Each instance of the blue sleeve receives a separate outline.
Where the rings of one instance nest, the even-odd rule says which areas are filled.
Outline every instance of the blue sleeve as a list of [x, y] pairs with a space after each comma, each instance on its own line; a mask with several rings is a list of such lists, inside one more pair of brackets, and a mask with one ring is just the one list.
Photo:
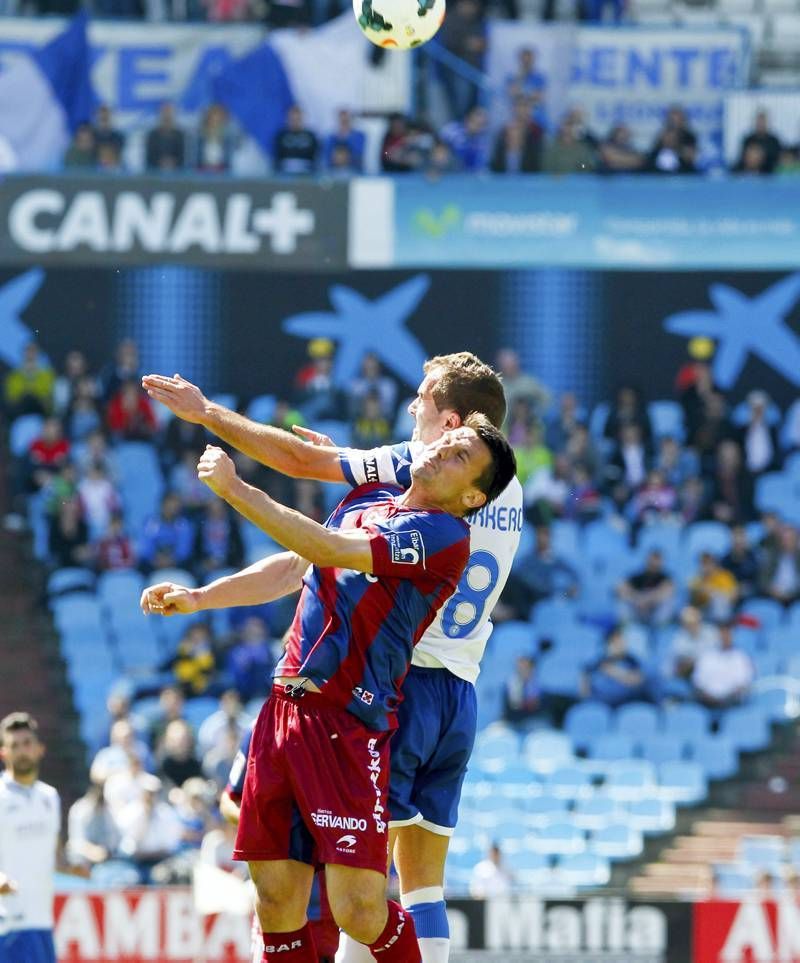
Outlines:
[[412, 460], [411, 443], [403, 442], [393, 446], [385, 446], [369, 450], [339, 448], [339, 458], [343, 473], [347, 481], [352, 487], [379, 482], [394, 485], [404, 489], [410, 488], [411, 480], [410, 468]]

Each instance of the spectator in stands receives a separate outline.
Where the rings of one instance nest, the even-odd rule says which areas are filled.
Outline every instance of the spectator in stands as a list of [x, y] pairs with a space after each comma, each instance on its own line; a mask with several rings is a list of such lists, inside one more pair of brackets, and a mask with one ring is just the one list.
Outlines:
[[489, 166], [492, 172], [517, 174], [538, 172], [541, 168], [541, 145], [530, 128], [523, 125], [515, 120], [501, 128], [496, 137]]
[[343, 144], [338, 144], [333, 147], [327, 167], [329, 174], [340, 179], [349, 179], [359, 174], [359, 170], [355, 167], [355, 162], [349, 148]]
[[189, 560], [194, 542], [194, 527], [184, 513], [179, 499], [173, 493], [168, 493], [162, 500], [159, 515], [150, 517], [144, 524], [140, 546], [140, 558], [142, 563], [150, 569], [180, 566]]
[[684, 679], [690, 678], [698, 658], [703, 652], [719, 648], [720, 638], [718, 627], [704, 620], [701, 611], [693, 606], [685, 606], [680, 613], [679, 626], [671, 640], [669, 653], [670, 659], [670, 673], [677, 678]]
[[684, 110], [677, 105], [668, 109], [664, 125], [655, 140], [647, 160], [647, 169], [654, 173], [677, 174], [697, 173], [697, 137], [689, 127]]
[[604, 470], [607, 486], [620, 509], [627, 505], [633, 495], [645, 482], [649, 468], [649, 460], [647, 450], [642, 438], [640, 426], [633, 422], [620, 427], [618, 443], [606, 464]]
[[475, 172], [484, 171], [488, 166], [490, 145], [489, 134], [489, 120], [487, 111], [482, 106], [475, 106], [466, 115], [463, 120], [455, 120], [445, 125], [441, 132], [441, 137], [450, 147], [461, 168], [466, 172]]
[[740, 446], [734, 440], [722, 440], [717, 446], [712, 478], [710, 484], [710, 514], [713, 519], [728, 524], [750, 522], [755, 516], [753, 479], [744, 466]]
[[148, 171], [156, 171], [165, 172], [181, 170], [186, 166], [186, 137], [184, 131], [177, 126], [174, 105], [166, 101], [160, 108], [157, 126], [148, 133], [146, 141], [146, 167]]
[[271, 647], [271, 640], [264, 620], [256, 616], [251, 616], [243, 623], [239, 636], [239, 641], [228, 651], [226, 659], [226, 669], [238, 694], [243, 701], [247, 702], [252, 699], [266, 697], [270, 677], [276, 662]]
[[424, 173], [431, 182], [437, 180], [440, 176], [459, 172], [461, 168], [458, 160], [453, 153], [449, 144], [440, 139], [434, 138], [432, 145], [424, 167]]
[[89, 434], [81, 446], [77, 447], [71, 454], [79, 474], [84, 475], [92, 463], [101, 463], [109, 477], [117, 486], [120, 480], [118, 460], [114, 451], [109, 445], [103, 430], [96, 430]]
[[550, 467], [543, 467], [529, 478], [523, 490], [523, 498], [526, 518], [535, 525], [548, 524], [555, 518], [565, 514], [572, 518], [571, 513], [574, 507], [577, 518], [578, 505], [572, 506], [567, 504], [575, 485], [575, 472], [571, 471], [568, 459], [563, 455], [556, 455]]
[[409, 169], [404, 160], [405, 143], [409, 130], [408, 119], [402, 114], [396, 113], [390, 115], [386, 132], [381, 146], [381, 162], [382, 170], [386, 173], [406, 173]]
[[513, 446], [517, 462], [517, 476], [523, 486], [540, 471], [550, 471], [553, 464], [553, 455], [544, 442], [544, 433], [542, 423], [532, 418], [525, 427], [522, 435]]
[[769, 398], [764, 391], [751, 391], [747, 397], [748, 410], [746, 423], [739, 433], [739, 439], [744, 455], [747, 471], [753, 476], [777, 468], [779, 461], [779, 443], [776, 429], [768, 421]]
[[[144, 767], [141, 757], [134, 751], [128, 751], [125, 756], [124, 765], [111, 771], [106, 778], [104, 793], [106, 804], [115, 821], [123, 809], [132, 802], [141, 800], [144, 793], [144, 787], [148, 774]], [[96, 761], [92, 768], [92, 772], [97, 767]]]
[[162, 689], [158, 697], [158, 710], [151, 722], [148, 738], [150, 746], [155, 747], [161, 744], [167, 727], [172, 721], [185, 719], [185, 698], [182, 688], [176, 685], [169, 685]]
[[758, 580], [760, 592], [786, 605], [793, 603], [800, 598], [800, 542], [797, 529], [792, 525], [783, 523], [779, 528], [777, 542], [764, 552], [761, 562]]
[[173, 860], [171, 881], [191, 881], [191, 874], [204, 838], [215, 822], [211, 812], [211, 806], [215, 804], [211, 788], [204, 778], [197, 776], [186, 779], [180, 786], [170, 790], [169, 799], [175, 809], [182, 827], [180, 850], [185, 854], [180, 864]]
[[243, 879], [248, 878], [247, 868], [245, 863], [233, 860], [233, 853], [237, 832], [236, 825], [224, 820], [219, 826], [211, 829], [204, 836], [200, 850], [200, 863], [231, 873]]
[[124, 516], [119, 512], [113, 512], [110, 517], [107, 531], [97, 544], [95, 562], [100, 572], [133, 568], [138, 564], [132, 541], [125, 531]]
[[621, 604], [620, 618], [625, 621], [633, 620], [650, 627], [656, 627], [664, 625], [671, 621], [675, 611], [676, 599], [676, 588], [672, 577], [665, 571], [663, 555], [659, 550], [651, 550], [648, 554], [644, 567], [619, 583], [616, 590]]
[[720, 625], [720, 642], [718, 647], [706, 649], [698, 656], [691, 679], [697, 700], [711, 708], [725, 708], [742, 702], [749, 692], [755, 673], [752, 661], [744, 651], [735, 647], [733, 636], [733, 625], [730, 621]]
[[699, 608], [707, 619], [717, 623], [722, 623], [730, 620], [739, 597], [739, 586], [733, 574], [722, 566], [712, 552], [701, 553], [698, 574], [690, 580], [689, 585], [691, 604]]
[[188, 451], [184, 452], [179, 462], [173, 466], [168, 475], [168, 488], [177, 495], [189, 516], [194, 519], [211, 503], [219, 501], [197, 477], [197, 464], [204, 448], [194, 451]]
[[[753, 130], [742, 138], [739, 158], [733, 170], [737, 172], [744, 171], [771, 174], [775, 171], [779, 160], [782, 148], [780, 140], [769, 128], [769, 116], [767, 110], [760, 109], [756, 112]], [[758, 161], [757, 165], [753, 164], [755, 157]]]
[[56, 515], [50, 522], [48, 544], [48, 554], [53, 565], [57, 567], [86, 566], [90, 564], [92, 559], [92, 550], [89, 544], [89, 530], [82, 516], [80, 506], [76, 499], [67, 499], [60, 503]]
[[722, 559], [722, 566], [733, 574], [739, 584], [739, 598], [743, 600], [751, 597], [756, 594], [759, 577], [759, 567], [757, 555], [751, 547], [746, 527], [742, 525], [736, 525], [731, 528], [732, 543], [730, 550]]
[[204, 578], [223, 568], [240, 568], [244, 559], [244, 550], [237, 519], [232, 516], [225, 503], [221, 499], [215, 498], [206, 504], [204, 516], [198, 525], [193, 555], [195, 566]]
[[387, 419], [392, 420], [395, 414], [397, 405], [397, 386], [395, 381], [385, 373], [379, 358], [375, 353], [370, 351], [365, 353], [362, 359], [359, 372], [350, 384], [347, 390], [349, 398], [349, 408], [352, 416], [360, 409], [362, 400], [370, 393], [375, 393], [379, 400], [380, 413]]
[[592, 438], [586, 425], [578, 423], [573, 429], [563, 448], [563, 452], [573, 470], [580, 468], [585, 472], [589, 480], [593, 481], [598, 477], [600, 466], [600, 459]]
[[503, 698], [503, 718], [510, 723], [525, 728], [535, 721], [540, 715], [542, 707], [542, 694], [536, 676], [536, 664], [534, 658], [527, 656], [519, 656], [516, 661], [514, 669], [504, 683]]
[[470, 895], [475, 899], [490, 899], [509, 895], [513, 885], [513, 873], [505, 866], [504, 859], [499, 844], [495, 842], [490, 847], [486, 858], [477, 863], [473, 870], [469, 887]]
[[517, 397], [509, 407], [506, 418], [505, 429], [509, 441], [512, 446], [521, 446], [527, 441], [529, 429], [535, 418], [533, 404], [529, 398], [523, 397]]
[[317, 167], [319, 144], [316, 134], [306, 127], [303, 112], [299, 105], [293, 104], [287, 112], [285, 127], [276, 135], [274, 149], [274, 165], [276, 173], [299, 175], [314, 173]]
[[103, 368], [100, 375], [101, 397], [105, 402], [109, 402], [118, 392], [124, 383], [131, 381], [139, 383], [141, 376], [138, 347], [134, 339], [126, 338], [119, 342], [115, 351], [114, 360]]
[[96, 170], [101, 173], [116, 174], [123, 173], [125, 169], [121, 156], [116, 148], [110, 144], [103, 144], [98, 148], [97, 153]]
[[513, 409], [517, 399], [523, 397], [528, 399], [532, 406], [534, 411], [544, 413], [550, 404], [550, 394], [547, 388], [535, 377], [523, 369], [517, 351], [510, 348], [501, 348], [497, 354], [497, 368], [502, 379], [509, 412]]
[[69, 437], [72, 441], [82, 442], [91, 434], [102, 427], [102, 418], [98, 406], [94, 379], [90, 377], [84, 377], [77, 382], [73, 396], [66, 415], [66, 423]]
[[83, 516], [88, 526], [91, 540], [96, 542], [107, 533], [112, 515], [122, 507], [120, 497], [108, 476], [101, 461], [90, 466], [86, 474], [78, 483], [78, 495]]
[[94, 779], [90, 773], [91, 781], [85, 794], [74, 802], [69, 810], [67, 830], [66, 857], [71, 865], [89, 869], [106, 861], [117, 852], [120, 841], [120, 835], [114, 818], [105, 800], [103, 779]]
[[678, 494], [678, 517], [683, 524], [690, 524], [706, 516], [707, 512], [707, 495], [705, 485], [699, 477], [689, 477], [683, 483]]
[[360, 407], [352, 423], [352, 443], [355, 448], [368, 449], [381, 446], [389, 442], [391, 435], [391, 424], [382, 410], [380, 397], [376, 391], [370, 391], [361, 399]]
[[131, 802], [119, 813], [118, 824], [121, 834], [120, 853], [132, 862], [140, 872], [143, 881], [147, 881], [154, 866], [177, 852], [181, 842], [182, 829], [180, 821], [173, 807], [161, 798], [162, 782], [155, 775], [147, 774], [142, 779], [144, 792], [142, 798]]
[[162, 665], [162, 670], [171, 669], [184, 694], [188, 698], [205, 694], [209, 689], [216, 671], [216, 659], [211, 632], [206, 623], [194, 623], [183, 635], [173, 656]]
[[594, 170], [596, 163], [595, 151], [579, 136], [579, 129], [575, 121], [568, 117], [560, 125], [554, 138], [545, 145], [542, 155], [541, 170], [546, 173], [557, 174], [588, 173]]
[[615, 441], [619, 441], [621, 428], [631, 424], [635, 425], [640, 429], [640, 441], [649, 451], [652, 441], [652, 430], [650, 419], [638, 388], [631, 385], [621, 385], [617, 390], [614, 402], [611, 407], [604, 428], [604, 436]]
[[86, 379], [90, 379], [93, 387], [93, 397], [97, 397], [98, 387], [96, 381], [91, 375], [85, 354], [79, 350], [70, 350], [65, 357], [63, 370], [55, 379], [52, 396], [54, 413], [63, 418], [70, 408], [79, 384], [83, 385]]
[[[197, 741], [197, 752], [204, 757], [213, 749], [227, 746], [227, 737], [230, 733], [239, 742], [250, 721], [248, 715], [244, 712], [239, 692], [234, 688], [228, 688], [221, 694], [219, 708], [205, 719], [199, 727]], [[268, 684], [266, 676], [262, 679], [262, 691], [266, 691]], [[262, 619], [255, 620], [263, 625]]]
[[316, 338], [309, 341], [308, 352], [312, 361], [300, 370], [295, 379], [298, 405], [305, 419], [311, 422], [330, 419], [336, 420], [341, 418], [346, 406], [344, 395], [334, 380], [333, 369], [334, 344], [325, 338]]
[[634, 495], [630, 503], [628, 512], [631, 522], [634, 526], [669, 521], [673, 517], [678, 505], [677, 493], [674, 487], [667, 482], [663, 474], [657, 470], [651, 469], [648, 473], [644, 483]]
[[228, 724], [218, 735], [216, 744], [211, 747], [204, 755], [202, 761], [202, 769], [206, 778], [213, 781], [219, 791], [225, 788], [231, 768], [238, 751], [241, 740], [241, 733], [238, 728]]
[[684, 448], [674, 436], [665, 435], [660, 438], [653, 466], [664, 478], [667, 483], [678, 491], [687, 479], [697, 477], [700, 472], [700, 464], [694, 449]]
[[589, 471], [584, 463], [579, 462], [571, 466], [570, 480], [568, 492], [563, 508], [564, 517], [572, 519], [583, 525], [599, 517], [602, 512], [602, 496]]
[[30, 471], [31, 488], [34, 490], [43, 488], [50, 483], [68, 461], [71, 448], [69, 441], [64, 437], [62, 423], [56, 418], [48, 418], [43, 422], [40, 434], [32, 443], [28, 452], [28, 460]]
[[618, 706], [631, 701], [649, 698], [645, 674], [638, 659], [628, 651], [625, 635], [621, 627], [617, 626], [607, 634], [605, 654], [587, 667], [582, 679], [582, 691], [584, 696], [590, 696], [611, 706]]
[[102, 147], [107, 146], [113, 148], [117, 156], [121, 156], [125, 145], [125, 136], [115, 127], [113, 123], [111, 110], [108, 105], [103, 104], [98, 109], [95, 116], [95, 122], [92, 129], [94, 141], [97, 151]]
[[111, 728], [108, 746], [100, 749], [95, 756], [91, 768], [97, 779], [106, 782], [108, 789], [108, 780], [117, 772], [127, 771], [130, 767], [131, 758], [136, 757], [144, 770], [151, 766], [151, 758], [148, 748], [137, 736], [131, 721], [126, 718], [116, 720]]
[[527, 620], [532, 605], [542, 599], [556, 596], [573, 598], [577, 596], [580, 586], [577, 572], [567, 561], [557, 556], [553, 549], [550, 528], [544, 524], [535, 529], [535, 544], [532, 550], [522, 556], [510, 576], [503, 594], [503, 602], [514, 614], [510, 617]]
[[52, 411], [55, 374], [35, 342], [29, 340], [24, 349], [22, 362], [20, 366], [12, 370], [6, 375], [4, 385], [4, 399], [10, 420], [25, 414], [36, 414], [47, 415]]
[[93, 170], [96, 163], [96, 147], [91, 124], [85, 123], [78, 126], [75, 132], [71, 143], [64, 156], [64, 169], [69, 170]]
[[[486, 26], [481, 5], [475, 0], [458, 0], [449, 10], [439, 34], [440, 41], [445, 48], [476, 71], [483, 72], [483, 61], [486, 48]], [[440, 72], [440, 79], [450, 110], [451, 117], [462, 118], [475, 106], [478, 90], [474, 82], [451, 68], [447, 67]]]
[[231, 129], [227, 112], [221, 105], [213, 103], [207, 107], [202, 119], [196, 142], [195, 167], [200, 171], [206, 173], [225, 173], [230, 172], [235, 144], [235, 139]]
[[117, 440], [138, 441], [151, 439], [157, 430], [157, 424], [150, 400], [137, 381], [130, 380], [123, 383], [119, 390], [111, 399], [108, 406], [106, 420], [110, 432]]
[[188, 422], [180, 418], [170, 418], [162, 437], [162, 441], [159, 447], [165, 469], [181, 461], [187, 452], [195, 453], [204, 450], [208, 437], [204, 429], [200, 425]]
[[513, 102], [517, 97], [534, 95], [541, 100], [544, 96], [547, 86], [547, 81], [545, 75], [537, 66], [537, 51], [529, 46], [517, 49], [517, 63], [514, 71], [507, 76], [505, 84], [505, 89], [509, 102]]
[[324, 151], [326, 164], [329, 169], [338, 166], [333, 163], [334, 153], [337, 148], [344, 148], [348, 151], [349, 166], [353, 173], [359, 173], [363, 171], [364, 154], [366, 143], [366, 139], [364, 133], [354, 128], [352, 114], [348, 109], [340, 108], [337, 114], [337, 124], [333, 132], [326, 138]]
[[182, 719], [175, 719], [168, 724], [157, 752], [158, 772], [168, 785], [180, 786], [188, 779], [202, 775], [200, 763], [195, 753], [195, 740], [193, 731], [189, 723]]
[[563, 392], [559, 397], [557, 410], [548, 416], [546, 431], [546, 441], [551, 450], [560, 451], [565, 449], [576, 428], [581, 424], [581, 413], [576, 395], [572, 392]]
[[599, 162], [597, 167], [598, 173], [634, 173], [639, 171], [643, 168], [645, 161], [643, 154], [635, 148], [631, 130], [626, 124], [622, 123], [613, 126], [604, 140], [598, 146]]

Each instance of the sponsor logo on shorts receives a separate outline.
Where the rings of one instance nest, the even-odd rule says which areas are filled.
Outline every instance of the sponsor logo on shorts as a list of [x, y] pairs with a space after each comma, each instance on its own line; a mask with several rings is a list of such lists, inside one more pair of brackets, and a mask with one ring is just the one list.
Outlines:
[[370, 778], [375, 790], [375, 802], [372, 814], [376, 829], [380, 835], [386, 832], [386, 823], [383, 818], [385, 811], [383, 804], [383, 795], [379, 784], [382, 772], [381, 765], [381, 755], [377, 748], [377, 739], [373, 738], [368, 741], [368, 749], [371, 760], [367, 768], [370, 774]]
[[342, 845], [346, 847], [353, 847], [356, 845], [357, 841], [356, 837], [352, 835], [348, 834], [343, 836], [338, 839], [336, 844], [337, 846]]
[[365, 831], [367, 828], [367, 820], [360, 818], [349, 816], [343, 816], [332, 813], [330, 810], [318, 810], [311, 813], [311, 817], [316, 826], [323, 828], [328, 828], [353, 831], [354, 830]]
[[371, 457], [364, 460], [364, 470], [366, 483], [375, 483], [379, 481], [379, 477], [377, 461], [376, 457]]
[[357, 685], [353, 690], [353, 694], [365, 704], [368, 705], [372, 705], [374, 698], [374, 693], [364, 689]]
[[424, 568], [425, 562], [425, 552], [424, 543], [420, 532], [415, 530], [395, 532], [388, 533], [388, 538], [392, 563], [399, 564], [417, 565], [421, 563]]
[[406, 918], [404, 912], [398, 912], [398, 921], [396, 929], [394, 933], [386, 943], [380, 949], [373, 949], [373, 953], [380, 953], [386, 951], [400, 939], [406, 923]]
[[275, 954], [283, 952], [288, 952], [302, 948], [303, 944], [302, 940], [293, 940], [291, 943], [265, 944], [264, 948], [265, 954]]

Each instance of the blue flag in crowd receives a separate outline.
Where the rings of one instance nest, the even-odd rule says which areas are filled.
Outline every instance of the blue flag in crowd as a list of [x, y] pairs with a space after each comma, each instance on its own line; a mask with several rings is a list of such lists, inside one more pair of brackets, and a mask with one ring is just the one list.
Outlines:
[[72, 20], [64, 31], [35, 53], [17, 56], [7, 64], [0, 64], [0, 170], [47, 170], [59, 165], [77, 127], [89, 121], [98, 102], [93, 90], [90, 77], [91, 59], [87, 35], [88, 16], [82, 12]]
[[273, 49], [266, 42], [243, 57], [231, 63], [214, 78], [213, 87], [215, 100], [224, 105], [266, 153], [272, 154], [275, 136], [285, 125], [287, 109], [295, 102], [288, 76], [280, 59]]

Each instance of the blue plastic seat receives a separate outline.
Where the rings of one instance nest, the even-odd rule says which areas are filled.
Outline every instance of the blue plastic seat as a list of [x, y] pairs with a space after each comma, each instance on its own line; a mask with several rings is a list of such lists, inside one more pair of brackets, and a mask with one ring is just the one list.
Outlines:
[[756, 880], [756, 873], [754, 868], [745, 864], [734, 863], [714, 864], [714, 872], [715, 888], [719, 899], [738, 899], [754, 891]]
[[569, 520], [561, 520], [557, 519], [550, 524], [551, 543], [554, 553], [559, 557], [569, 562], [573, 562], [580, 558], [580, 529], [576, 522]]
[[542, 730], [526, 735], [523, 745], [523, 756], [533, 772], [545, 775], [565, 765], [571, 764], [575, 760], [571, 741], [568, 736], [564, 733], [553, 730]]
[[597, 440], [603, 438], [610, 411], [610, 403], [606, 401], [601, 401], [596, 404], [591, 413], [589, 420], [589, 430], [592, 437]]
[[526, 800], [524, 807], [525, 823], [530, 828], [542, 828], [548, 825], [565, 821], [568, 815], [568, 801], [563, 798], [547, 794], [543, 794]]
[[671, 735], [654, 734], [642, 740], [639, 744], [639, 754], [642, 758], [650, 761], [657, 765], [668, 762], [675, 762], [683, 760], [685, 756], [684, 749], [684, 740]]
[[555, 770], [544, 779], [544, 791], [561, 798], [571, 799], [586, 798], [593, 794], [592, 780], [586, 770], [577, 766], [565, 766]]
[[573, 658], [558, 651], [554, 651], [544, 656], [538, 664], [537, 673], [539, 685], [543, 693], [577, 699], [580, 695], [582, 674], [581, 669], [581, 664]]
[[757, 508], [762, 512], [775, 511], [782, 515], [790, 513], [795, 499], [795, 480], [792, 476], [777, 472], [770, 472], [760, 476], [756, 479], [754, 500]]
[[586, 846], [586, 839], [582, 831], [568, 821], [548, 825], [533, 831], [527, 841], [527, 845], [530, 850], [549, 856], [561, 856], [585, 852]]
[[60, 631], [76, 630], [80, 627], [87, 629], [102, 629], [102, 623], [100, 607], [95, 597], [84, 593], [80, 593], [55, 599], [52, 604], [55, 622]]
[[535, 890], [539, 891], [549, 882], [551, 875], [549, 859], [544, 855], [528, 849], [522, 849], [514, 854], [513, 863], [514, 875], [518, 888], [525, 890]]
[[555, 876], [566, 885], [578, 888], [586, 888], [607, 885], [610, 879], [610, 865], [608, 860], [593, 853], [584, 853], [563, 857], [558, 860], [555, 869]]
[[200, 696], [188, 700], [185, 704], [184, 711], [184, 716], [187, 722], [197, 731], [202, 723], [212, 714], [219, 709], [219, 699], [209, 696]]
[[630, 554], [630, 550], [626, 533], [602, 519], [588, 523], [584, 530], [583, 555], [589, 559], [616, 560], [623, 559]]
[[12, 455], [17, 458], [21, 458], [26, 455], [34, 441], [39, 437], [44, 421], [43, 416], [36, 414], [26, 414], [18, 417], [11, 423], [9, 434], [9, 445]]
[[744, 603], [741, 608], [742, 614], [750, 615], [758, 619], [766, 630], [782, 626], [784, 622], [785, 609], [776, 599], [762, 598], [751, 598]]
[[662, 553], [667, 571], [674, 571], [680, 559], [683, 527], [673, 524], [662, 523], [645, 526], [640, 529], [637, 540], [637, 553], [642, 562], [651, 551], [657, 550]]
[[633, 736], [612, 732], [602, 733], [590, 742], [588, 748], [588, 754], [591, 759], [611, 762], [632, 759], [634, 755], [635, 741]]
[[800, 624], [791, 624], [768, 629], [764, 636], [767, 651], [786, 660], [800, 655]]
[[739, 768], [739, 761], [738, 752], [732, 740], [723, 735], [706, 735], [691, 741], [689, 748], [692, 759], [702, 766], [707, 778], [711, 780], [717, 780], [730, 778], [735, 775]]
[[683, 761], [662, 763], [658, 768], [658, 796], [663, 799], [682, 804], [696, 804], [707, 798], [708, 788], [704, 768], [697, 762]]
[[603, 633], [599, 628], [586, 625], [575, 624], [554, 627], [551, 634], [556, 646], [554, 654], [575, 663], [584, 665], [596, 659], [602, 653], [603, 645]]
[[277, 400], [274, 395], [264, 394], [255, 397], [251, 400], [246, 409], [246, 415], [250, 420], [266, 424], [272, 421], [275, 411]]
[[577, 751], [584, 751], [601, 735], [607, 732], [610, 726], [611, 718], [611, 709], [604, 703], [593, 701], [579, 702], [569, 708], [564, 719], [564, 729], [570, 737]]
[[684, 410], [679, 402], [672, 400], [654, 400], [648, 404], [647, 409], [653, 433], [657, 439], [667, 436], [672, 437], [681, 442], [685, 439]]
[[94, 592], [96, 577], [92, 570], [81, 567], [65, 567], [56, 570], [48, 577], [46, 590], [48, 597], [63, 595], [72, 592]]
[[577, 800], [572, 811], [571, 818], [576, 827], [583, 830], [597, 830], [618, 821], [623, 816], [623, 812], [618, 804], [608, 797], [603, 795], [596, 795], [589, 798]]
[[491, 828], [493, 834], [499, 842], [503, 852], [511, 857], [528, 846], [533, 831], [513, 814], [510, 818], [500, 819], [493, 823]]
[[652, 763], [645, 760], [630, 760], [613, 763], [608, 766], [603, 791], [612, 799], [619, 802], [632, 802], [651, 797], [654, 793], [656, 784], [656, 770]]
[[710, 711], [699, 704], [691, 703], [680, 703], [664, 710], [662, 718], [662, 731], [675, 737], [690, 740], [707, 735], [710, 728]]
[[787, 855], [787, 848], [786, 841], [782, 836], [774, 835], [745, 835], [740, 838], [738, 846], [738, 855], [740, 862], [761, 870], [777, 870], [782, 871]]
[[795, 719], [800, 715], [800, 704], [796, 685], [789, 686], [783, 685], [776, 681], [775, 684], [769, 684], [769, 688], [762, 689], [754, 694], [753, 701], [764, 713], [771, 722], [786, 723]]
[[696, 566], [699, 556], [704, 552], [709, 552], [717, 557], [722, 557], [728, 552], [731, 542], [730, 528], [720, 522], [708, 521], [706, 522], [695, 522], [688, 527], [685, 539], [685, 549], [692, 567]]
[[728, 737], [739, 751], [753, 752], [764, 749], [770, 744], [771, 734], [767, 714], [758, 706], [751, 704], [750, 705], [728, 709], [723, 715], [720, 724], [720, 733]]
[[534, 657], [537, 647], [537, 639], [536, 634], [531, 624], [525, 621], [514, 620], [502, 623], [495, 628], [492, 634], [490, 643], [493, 653], [497, 659], [502, 659], [505, 665], [511, 665], [517, 657], [524, 655]]
[[472, 758], [474, 764], [489, 773], [500, 773], [519, 758], [520, 742], [518, 735], [514, 732], [504, 728], [494, 732], [491, 727], [478, 736]]
[[614, 860], [623, 860], [637, 857], [643, 852], [643, 842], [642, 833], [625, 823], [615, 823], [591, 832], [589, 840], [589, 850], [599, 856]]
[[647, 834], [658, 834], [672, 831], [675, 826], [676, 816], [674, 803], [666, 800], [653, 798], [646, 798], [627, 803], [627, 811], [626, 822], [633, 828]]
[[615, 731], [621, 734], [627, 734], [640, 741], [657, 733], [659, 726], [659, 718], [657, 709], [652, 704], [641, 702], [632, 702], [621, 706], [616, 710], [614, 721]]
[[577, 605], [572, 599], [552, 598], [545, 598], [535, 604], [532, 609], [531, 616], [531, 621], [537, 635], [549, 635], [554, 632], [564, 629], [571, 629], [578, 625]]

